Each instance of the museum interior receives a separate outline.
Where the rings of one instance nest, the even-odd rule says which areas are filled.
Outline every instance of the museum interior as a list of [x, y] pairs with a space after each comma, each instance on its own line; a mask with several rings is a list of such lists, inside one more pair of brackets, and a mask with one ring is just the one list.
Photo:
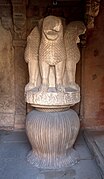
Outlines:
[[[80, 52], [80, 59], [77, 64], [76, 73], [76, 82], [80, 87], [80, 102], [70, 108], [76, 112], [79, 118], [80, 124], [80, 131], [83, 136], [86, 143], [91, 152], [94, 156], [100, 171], [102, 178], [103, 179], [104, 175], [104, 0], [0, 0], [0, 68], [0, 136], [10, 134], [11, 132], [16, 133], [14, 132], [20, 133], [24, 132], [26, 127], [26, 115], [33, 110], [34, 107], [27, 103], [26, 104], [26, 100], [25, 87], [29, 80], [28, 65], [25, 60], [25, 55], [24, 55], [27, 43], [27, 38], [36, 25], [37, 27], [40, 21], [49, 16], [54, 16], [61, 17], [66, 25], [73, 21], [82, 21], [86, 28], [86, 32], [79, 36], [80, 40], [77, 46]], [[42, 174], [35, 179], [45, 179]], [[2, 179], [10, 179], [7, 177], [0, 177]], [[23, 177], [17, 177], [17, 179], [23, 179]], [[101, 179], [96, 177], [93, 179]], [[50, 179], [53, 177], [47, 178], [46, 179]], [[30, 178], [32, 179], [32, 174]]]

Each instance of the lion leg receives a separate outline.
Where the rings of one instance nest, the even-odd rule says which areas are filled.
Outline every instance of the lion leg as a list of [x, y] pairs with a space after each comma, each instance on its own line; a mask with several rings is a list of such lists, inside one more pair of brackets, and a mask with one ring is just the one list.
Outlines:
[[49, 85], [49, 76], [50, 68], [49, 64], [45, 63], [47, 62], [41, 61], [40, 60], [40, 64], [39, 67], [40, 65], [40, 70], [42, 79], [42, 83], [40, 88], [40, 92], [41, 91], [47, 92]]
[[37, 82], [37, 81], [39, 73], [39, 68], [38, 61], [36, 60], [30, 60], [28, 63], [29, 77], [29, 83], [26, 85], [25, 90], [26, 91], [33, 89], [35, 86], [36, 88]]
[[62, 61], [60, 62], [55, 65], [56, 77], [56, 87], [57, 91], [63, 92], [64, 90], [65, 92], [65, 89], [63, 85], [63, 79], [65, 68], [65, 61]]
[[67, 61], [66, 64], [66, 68], [69, 81], [69, 87], [73, 88], [74, 89], [79, 90], [79, 87], [75, 82], [76, 69], [76, 65], [75, 61], [74, 63], [71, 61]]

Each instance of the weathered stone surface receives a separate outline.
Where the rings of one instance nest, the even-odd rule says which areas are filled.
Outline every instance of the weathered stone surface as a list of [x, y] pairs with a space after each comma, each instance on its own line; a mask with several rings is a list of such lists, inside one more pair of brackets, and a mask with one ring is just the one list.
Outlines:
[[38, 89], [34, 90], [36, 89], [31, 90], [26, 92], [26, 102], [31, 104], [31, 105], [35, 107], [52, 108], [62, 108], [73, 105], [79, 102], [80, 100], [80, 91], [74, 90], [75, 89], [70, 89], [70, 88], [63, 93], [57, 93], [57, 92], [54, 87], [53, 92], [51, 88], [50, 88], [48, 92], [44, 92], [38, 91]]
[[[25, 127], [25, 123], [26, 115], [24, 114], [15, 114], [14, 128], [17, 129], [24, 129]], [[26, 110], [26, 109], [25, 108], [25, 110]]]
[[0, 127], [3, 128], [8, 128], [13, 129], [14, 127], [14, 123], [15, 115], [13, 113], [9, 113], [5, 111], [5, 113], [0, 112]]
[[104, 127], [104, 31], [103, 26], [104, 28], [104, 21], [101, 19], [104, 19], [104, 0], [103, 0], [99, 3], [101, 3], [99, 15], [96, 18], [95, 23], [95, 27], [93, 31], [89, 31], [88, 33], [87, 40], [87, 44], [86, 48], [83, 53], [82, 59], [83, 63], [83, 75], [82, 73], [83, 79], [82, 94], [84, 99], [83, 104], [84, 111], [82, 112], [84, 113], [83, 120], [83, 125], [86, 127], [93, 128], [100, 127]]
[[20, 132], [17, 131], [13, 132], [15, 131], [10, 131], [0, 130], [0, 142], [5, 143], [10, 143], [8, 144], [13, 143], [27, 143], [28, 141], [26, 133], [23, 131], [18, 131]]
[[84, 135], [87, 143], [90, 149], [96, 160], [97, 164], [100, 168], [102, 176], [104, 177], [104, 131], [88, 131], [88, 130], [84, 132]]
[[[77, 45], [80, 42], [79, 35], [83, 34], [86, 30], [85, 26], [83, 22], [79, 21], [70, 22], [65, 28], [62, 21], [65, 21], [58, 17], [54, 16], [48, 16], [43, 19], [42, 18], [39, 22], [39, 27], [37, 26], [33, 28], [27, 39], [27, 45], [25, 51], [25, 59], [28, 64], [29, 76], [29, 83], [26, 85], [25, 90], [26, 92], [36, 87], [40, 87], [40, 91], [44, 91], [47, 92], [49, 87], [56, 87], [57, 91], [61, 92], [64, 91], [65, 86], [66, 87], [70, 87], [74, 89], [79, 90], [79, 87], [75, 82], [76, 65], [80, 59], [80, 52]], [[38, 80], [39, 76], [41, 78], [40, 85], [38, 81]], [[41, 36], [41, 32], [42, 30], [42, 34]]]
[[27, 67], [24, 61], [24, 48], [26, 43], [25, 39], [26, 41], [26, 2], [25, 0], [21, 1], [22, 0], [16, 1], [18, 0], [12, 0], [11, 3], [12, 3], [13, 17], [13, 41], [14, 51], [15, 69], [15, 105], [15, 120], [14, 127], [18, 129], [20, 128], [24, 128], [25, 122], [26, 108], [26, 104], [24, 100], [24, 87], [26, 83], [27, 73]]
[[[27, 45], [25, 51], [25, 59], [28, 64], [29, 76], [29, 82], [25, 88], [26, 102], [37, 108], [27, 115], [26, 122], [26, 128], [29, 139], [32, 146], [32, 150], [28, 156], [28, 161], [32, 164], [39, 168], [52, 169], [56, 169], [71, 166], [78, 162], [79, 158], [76, 153], [72, 148], [77, 136], [79, 130], [80, 124], [79, 119], [77, 115], [74, 111], [69, 109], [69, 107], [79, 102], [80, 100], [80, 88], [75, 82], [76, 65], [80, 58], [80, 53], [77, 44], [80, 40], [78, 36], [84, 33], [86, 29], [83, 22], [77, 21], [69, 23], [64, 34], [64, 26], [61, 18], [54, 16], [48, 16], [40, 20], [40, 29], [38, 26], [34, 27], [27, 39]], [[40, 83], [38, 83], [38, 79], [40, 76]]]
[[0, 52], [0, 82], [1, 86], [0, 93], [0, 112], [6, 112], [4, 111], [12, 112], [14, 109], [14, 66], [13, 55], [12, 38], [11, 33], [3, 28], [0, 22], [0, 34], [3, 34], [1, 35]]
[[22, 0], [18, 1], [20, 2], [12, 0], [13, 19], [14, 34], [14, 39], [26, 39], [26, 2], [25, 0], [21, 1]]
[[[80, 162], [80, 163], [70, 168], [68, 168], [60, 170], [40, 170], [30, 165], [26, 160], [26, 156], [30, 148], [28, 141], [26, 143], [26, 134], [22, 132], [6, 132], [0, 131], [0, 178], [3, 179], [49, 179], [95, 179], [102, 179], [99, 173], [99, 171], [96, 165], [94, 160], [90, 160], [87, 158], [83, 160], [82, 158]], [[84, 141], [83, 139], [82, 141], [83, 136], [81, 135], [78, 139], [80, 147], [83, 145], [86, 147], [86, 151], [87, 149], [87, 147]], [[76, 151], [77, 149], [77, 144], [76, 146]]]
[[[1, 121], [0, 125], [1, 127], [5, 127], [24, 128], [25, 122], [26, 106], [24, 98], [24, 87], [26, 83], [27, 74], [26, 65], [24, 61], [24, 47], [26, 43], [25, 39], [26, 37], [26, 1], [15, 1], [15, 0], [10, 3], [10, 1], [4, 1], [0, 0], [0, 15], [1, 19], [0, 28], [1, 39], [0, 48], [0, 81], [1, 85], [0, 96], [0, 117]], [[11, 12], [11, 8], [13, 13], [13, 17], [11, 17], [12, 13]], [[12, 7], [11, 5], [12, 2]], [[2, 27], [1, 25], [2, 22]]]
[[[13, 117], [14, 119], [15, 104], [14, 87], [14, 62], [13, 57], [14, 51], [12, 45], [12, 37], [11, 33], [2, 27], [1, 22], [0, 23], [0, 32], [1, 36], [0, 49], [0, 86], [1, 84], [0, 91], [0, 117], [1, 115], [0, 121], [0, 125], [9, 126], [7, 125], [13, 126], [14, 122]], [[10, 115], [11, 117], [11, 122], [10, 119]], [[7, 113], [7, 117], [6, 115]], [[10, 125], [9, 123], [10, 121]]]
[[64, 167], [71, 166], [78, 162], [79, 158], [75, 150], [71, 149], [77, 137], [80, 125], [78, 116], [77, 115], [72, 109], [66, 111], [60, 112], [42, 112], [34, 110], [27, 115], [26, 123], [26, 127], [27, 133], [28, 136], [32, 146], [32, 150], [28, 156], [28, 161], [32, 164], [39, 168], [54, 169], [56, 169]]
[[[11, 17], [11, 6], [10, 2], [6, 3], [8, 2], [4, 2], [3, 5], [0, 1], [0, 17]], [[2, 1], [3, 3], [3, 0]]]
[[15, 57], [14, 55], [15, 61], [15, 80], [16, 86], [14, 87], [16, 87], [15, 91], [16, 103], [16, 114], [25, 114], [26, 112], [26, 107], [24, 95], [24, 89], [26, 82], [26, 64], [25, 64], [23, 55], [24, 49], [23, 47], [15, 47], [15, 55], [14, 53]]
[[87, 0], [86, 3], [86, 11], [87, 25], [88, 29], [90, 29], [94, 28], [94, 20], [97, 15], [98, 15], [100, 7], [100, 0]]
[[6, 16], [2, 17], [1, 18], [2, 25], [5, 29], [13, 31], [12, 30], [13, 26], [12, 25], [12, 18], [10, 17], [4, 17]]

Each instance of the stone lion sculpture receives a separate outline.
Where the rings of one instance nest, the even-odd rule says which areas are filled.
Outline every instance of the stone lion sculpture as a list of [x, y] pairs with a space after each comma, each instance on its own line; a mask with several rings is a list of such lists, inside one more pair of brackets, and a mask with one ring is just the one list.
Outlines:
[[46, 90], [48, 89], [49, 79], [49, 71], [51, 66], [54, 66], [55, 68], [55, 69], [56, 88], [60, 91], [63, 90], [62, 84], [64, 73], [65, 68], [66, 54], [64, 42], [63, 33], [63, 28], [61, 20], [59, 17], [51, 16], [49, 16], [45, 18], [43, 22], [42, 35], [39, 51], [39, 61], [40, 71], [42, 79], [42, 84], [41, 88], [42, 90]]
[[66, 53], [67, 56], [66, 61], [66, 73], [68, 81], [67, 82], [67, 86], [70, 86], [72, 88], [77, 89], [79, 88], [77, 84], [75, 82], [76, 65], [79, 62], [80, 58], [80, 52], [78, 47], [77, 44], [78, 43], [80, 42], [79, 35], [84, 34], [86, 30], [84, 23], [80, 21], [72, 21], [74, 22], [70, 22], [67, 26], [65, 32], [64, 38]]
[[29, 83], [26, 85], [25, 90], [25, 91], [33, 89], [33, 88], [38, 86], [38, 80], [39, 82], [38, 78], [40, 77], [39, 72], [39, 57], [38, 59], [39, 53], [38, 55], [40, 40], [40, 35], [39, 28], [36, 26], [31, 32], [27, 39], [27, 45], [25, 51], [25, 60], [28, 64], [29, 78]]
[[[25, 90], [26, 91], [30, 90], [38, 86], [40, 91], [44, 91], [44, 92], [48, 91], [49, 85], [50, 70], [53, 74], [54, 72], [55, 80], [55, 84], [56, 90], [61, 92], [65, 91], [65, 86], [68, 86], [75, 89], [78, 89], [78, 85], [75, 83], [75, 79], [76, 65], [78, 62], [80, 58], [80, 54], [79, 50], [77, 46], [79, 35], [85, 33], [85, 27], [83, 23], [84, 22], [77, 21], [71, 22], [66, 26], [65, 31], [64, 33], [63, 30], [63, 26], [61, 18], [53, 16], [47, 16], [47, 17], [43, 19], [42, 25], [40, 30], [37, 26], [32, 30], [32, 31], [28, 37], [27, 40], [27, 46], [25, 52], [25, 59], [27, 63], [28, 61], [29, 75], [29, 83], [26, 85]], [[66, 80], [67, 85], [64, 85], [64, 81], [65, 75], [66, 74], [68, 80]], [[42, 78], [40, 83], [38, 78]], [[54, 68], [53, 72], [49, 69]]]

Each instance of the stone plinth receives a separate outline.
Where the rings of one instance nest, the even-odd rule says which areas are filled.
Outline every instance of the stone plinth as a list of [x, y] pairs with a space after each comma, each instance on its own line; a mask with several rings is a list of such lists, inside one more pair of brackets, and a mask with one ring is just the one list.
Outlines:
[[64, 108], [69, 106], [69, 107], [79, 102], [80, 100], [80, 92], [79, 90], [75, 90], [70, 88], [66, 88], [65, 91], [66, 92], [61, 93], [63, 92], [58, 92], [54, 89], [56, 88], [49, 88], [48, 92], [46, 92], [38, 91], [38, 88], [35, 88], [26, 92], [26, 101], [32, 105], [33, 107], [46, 108]]

